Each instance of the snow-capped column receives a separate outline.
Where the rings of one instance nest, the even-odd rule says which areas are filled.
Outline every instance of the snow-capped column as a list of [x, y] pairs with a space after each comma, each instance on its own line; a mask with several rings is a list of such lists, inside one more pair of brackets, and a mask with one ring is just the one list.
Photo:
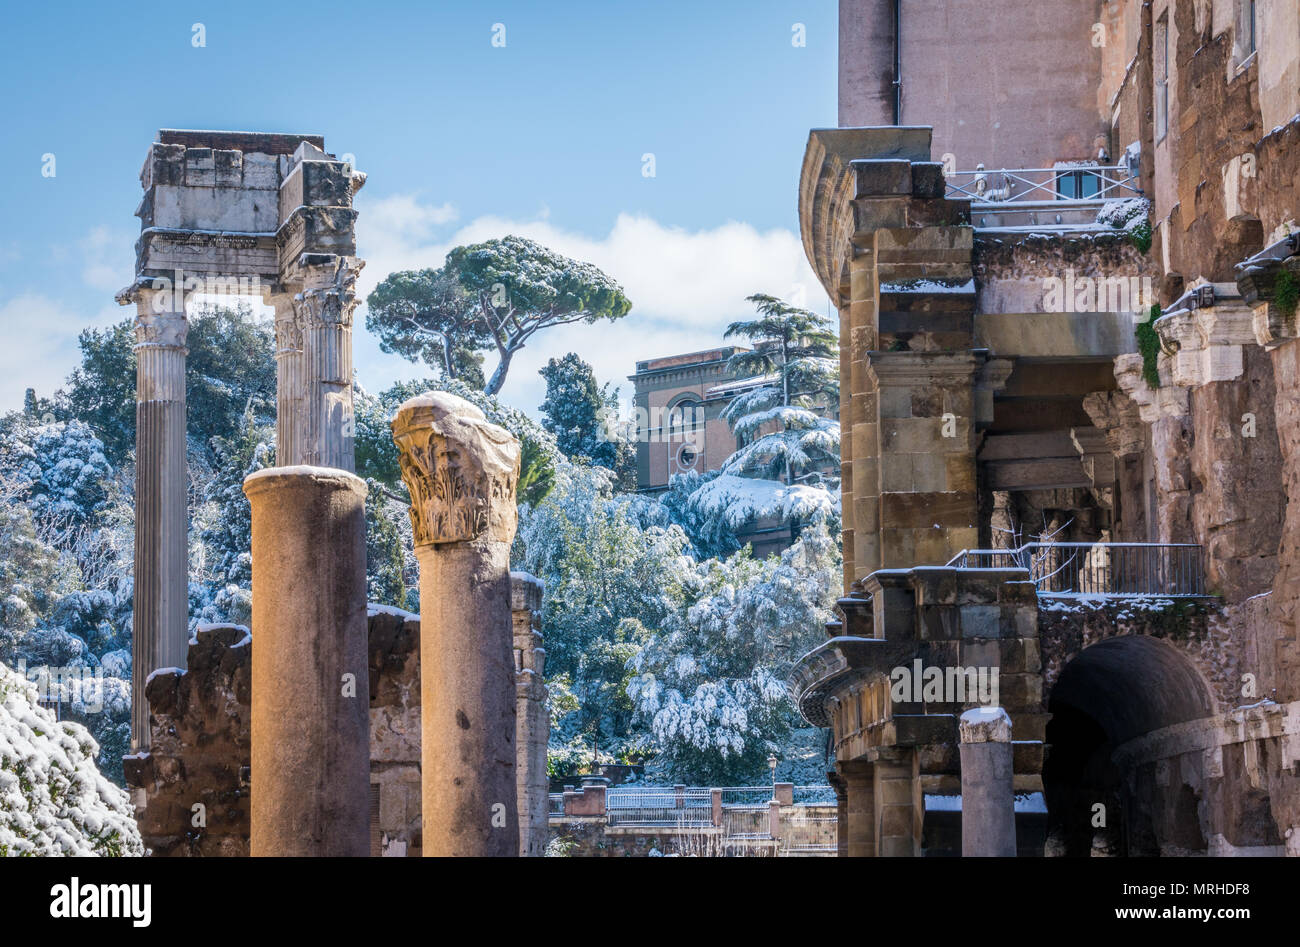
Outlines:
[[305, 395], [303, 346], [303, 329], [294, 300], [294, 293], [275, 293], [269, 298], [274, 310], [277, 373], [277, 431], [276, 448], [277, 462], [281, 467], [303, 462], [302, 436]]
[[547, 772], [547, 748], [549, 737], [549, 714], [546, 703], [547, 691], [544, 682], [545, 651], [542, 636], [535, 628], [542, 607], [543, 583], [536, 578], [524, 572], [511, 572], [511, 585], [516, 691], [516, 730], [517, 796], [520, 830], [520, 855], [536, 858], [544, 855], [549, 815], [549, 780]]
[[301, 379], [302, 413], [300, 434], [296, 433], [294, 454], [281, 460], [283, 464], [310, 464], [349, 470], [355, 470], [354, 445], [352, 319], [357, 303], [354, 287], [357, 275], [364, 263], [356, 258], [322, 254], [308, 254], [303, 256], [306, 276], [303, 291], [296, 296], [298, 324], [302, 330]]
[[132, 651], [133, 667], [132, 750], [148, 749], [150, 734], [145, 686], [148, 676], [160, 667], [186, 667], [188, 644], [188, 593], [186, 417], [185, 376], [187, 325], [182, 287], [155, 288], [140, 286], [118, 298], [136, 301], [135, 352], [137, 357], [134, 594]]
[[243, 483], [252, 511], [252, 716], [250, 849], [253, 856], [367, 856], [369, 852], [369, 683], [364, 500], [365, 482], [345, 470], [302, 466], [270, 468], [252, 473]]
[[423, 852], [432, 856], [514, 856], [520, 854], [516, 772], [516, 720], [509, 551], [517, 525], [515, 493], [520, 464], [519, 442], [507, 431], [487, 422], [482, 412], [466, 400], [435, 391], [404, 402], [392, 423], [403, 478], [410, 491], [415, 548], [420, 568]]
[[967, 857], [1015, 857], [1016, 851], [1013, 781], [1013, 750], [1011, 740], [1011, 721], [1006, 711], [999, 707], [970, 709], [961, 715], [959, 723], [962, 803], [962, 856]]

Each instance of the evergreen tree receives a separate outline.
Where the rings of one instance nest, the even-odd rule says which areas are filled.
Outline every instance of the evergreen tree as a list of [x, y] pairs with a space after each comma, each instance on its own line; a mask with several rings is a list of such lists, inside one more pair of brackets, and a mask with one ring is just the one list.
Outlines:
[[490, 396], [501, 392], [513, 357], [536, 332], [553, 326], [621, 319], [632, 307], [618, 284], [595, 266], [566, 257], [526, 238], [511, 236], [451, 249], [442, 268], [393, 273], [367, 298], [367, 328], [378, 336], [384, 349], [438, 367], [445, 378], [474, 384], [483, 374], [467, 371], [481, 349], [495, 347], [499, 363], [483, 389]]
[[758, 293], [747, 298], [759, 311], [758, 319], [731, 323], [725, 334], [727, 338], [741, 337], [750, 341], [754, 349], [734, 354], [727, 365], [740, 379], [753, 379], [754, 387], [734, 397], [722, 414], [743, 445], [724, 463], [722, 471], [729, 474], [784, 480], [788, 484], [810, 473], [839, 470], [839, 423], [816, 414], [817, 405], [837, 406], [839, 390], [836, 337], [827, 318]]
[[540, 409], [546, 417], [542, 426], [554, 435], [560, 451], [572, 460], [584, 458], [591, 463], [614, 470], [621, 487], [628, 490], [635, 489], [635, 451], [618, 429], [618, 389], [598, 385], [590, 365], [573, 352], [558, 359], [552, 358], [540, 372], [546, 382], [546, 395]]

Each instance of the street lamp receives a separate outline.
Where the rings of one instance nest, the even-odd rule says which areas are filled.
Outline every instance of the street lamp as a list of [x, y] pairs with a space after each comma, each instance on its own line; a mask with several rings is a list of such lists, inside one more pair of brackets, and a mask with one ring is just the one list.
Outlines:
[[772, 779], [773, 799], [776, 799], [776, 769], [778, 761], [774, 754], [770, 754], [767, 760], [768, 765], [771, 772]]

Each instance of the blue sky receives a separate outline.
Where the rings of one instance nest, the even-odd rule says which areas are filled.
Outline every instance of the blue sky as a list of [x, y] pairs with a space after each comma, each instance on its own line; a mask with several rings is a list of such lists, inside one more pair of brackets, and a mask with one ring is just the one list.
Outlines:
[[[629, 4], [611, 2], [294, 4], [268, 3], [28, 4], [10, 7], [0, 72], [7, 100], [0, 194], [6, 225], [0, 239], [0, 410], [18, 406], [25, 386], [49, 394], [77, 361], [76, 332], [125, 317], [111, 296], [131, 279], [141, 163], [158, 127], [323, 133], [329, 151], [352, 154], [369, 179], [357, 200], [363, 294], [391, 270], [438, 265], [449, 246], [515, 232], [596, 263], [625, 285], [635, 310], [616, 326], [566, 328], [536, 338], [514, 362], [503, 396], [531, 413], [544, 390], [536, 369], [549, 357], [576, 350], [627, 391], [634, 360], [716, 345], [726, 323], [748, 312], [743, 295], [761, 290], [827, 309], [798, 246], [796, 204], [797, 172], [809, 128], [836, 124], [836, 0]], [[357, 318], [356, 361], [361, 383], [374, 391], [423, 368], [382, 352], [364, 329], [364, 307]], [[40, 175], [45, 153], [55, 154], [56, 176]], [[806, 47], [791, 45], [793, 24], [804, 24]], [[655, 154], [655, 177], [641, 175], [645, 153]], [[490, 42], [497, 23], [505, 25], [505, 48]], [[204, 26], [206, 47], [191, 43], [196, 23]]]

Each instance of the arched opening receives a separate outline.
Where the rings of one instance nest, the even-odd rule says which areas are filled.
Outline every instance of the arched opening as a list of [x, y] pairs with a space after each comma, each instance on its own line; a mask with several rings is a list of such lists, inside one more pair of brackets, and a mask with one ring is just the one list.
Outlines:
[[1190, 660], [1165, 641], [1143, 636], [1111, 638], [1090, 646], [1064, 666], [1050, 695], [1048, 708], [1052, 715], [1046, 733], [1048, 746], [1043, 771], [1044, 790], [1048, 811], [1048, 854], [1071, 856], [1106, 855], [1156, 855], [1161, 851], [1161, 841], [1185, 851], [1204, 851], [1207, 845], [1201, 829], [1198, 789], [1184, 783], [1174, 792], [1152, 785], [1154, 766], [1124, 772], [1114, 757], [1115, 749], [1144, 734], [1214, 714], [1211, 692]]

